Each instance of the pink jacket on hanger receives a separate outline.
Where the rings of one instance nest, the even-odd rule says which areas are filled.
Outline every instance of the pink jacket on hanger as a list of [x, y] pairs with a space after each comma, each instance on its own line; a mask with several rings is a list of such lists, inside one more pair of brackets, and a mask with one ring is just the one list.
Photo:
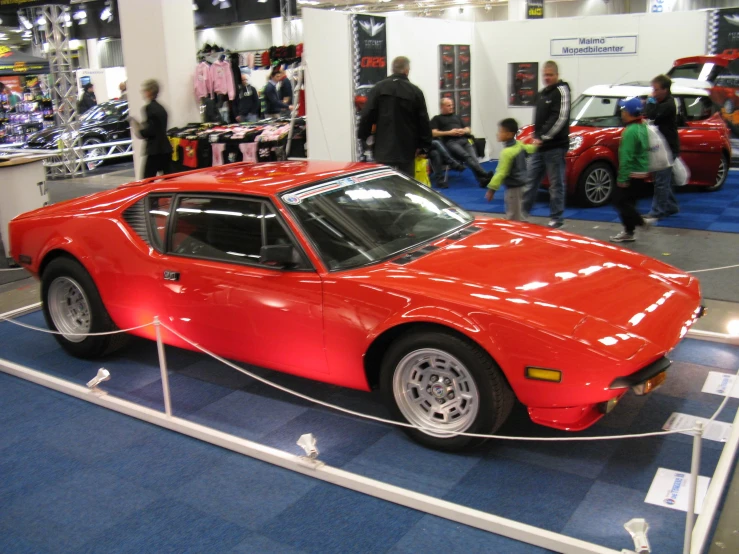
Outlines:
[[194, 80], [194, 87], [195, 95], [198, 100], [207, 96], [211, 96], [213, 91], [210, 73], [210, 66], [207, 62], [202, 62], [197, 65]]
[[212, 86], [212, 90], [217, 94], [227, 94], [230, 100], [235, 100], [235, 88], [230, 64], [225, 61], [221, 62], [217, 60], [210, 68], [210, 73]]

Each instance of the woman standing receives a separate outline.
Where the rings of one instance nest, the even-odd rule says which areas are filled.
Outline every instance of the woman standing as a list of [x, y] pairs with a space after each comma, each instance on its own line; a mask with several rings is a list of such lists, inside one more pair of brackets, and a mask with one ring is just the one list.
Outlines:
[[147, 80], [142, 85], [142, 95], [148, 103], [144, 108], [146, 119], [142, 124], [133, 118], [129, 118], [132, 130], [137, 137], [145, 140], [145, 151], [146, 159], [143, 178], [153, 177], [161, 173], [166, 175], [169, 171], [172, 148], [167, 136], [167, 127], [168, 115], [166, 111], [156, 100], [159, 93], [159, 86], [156, 80]]

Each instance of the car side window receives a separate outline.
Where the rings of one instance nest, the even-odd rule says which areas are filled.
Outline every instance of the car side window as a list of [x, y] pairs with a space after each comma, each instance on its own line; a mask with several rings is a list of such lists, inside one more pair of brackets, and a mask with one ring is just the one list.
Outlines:
[[682, 98], [684, 107], [683, 112], [687, 121], [700, 121], [708, 118], [711, 116], [712, 108], [712, 103], [709, 97], [701, 96], [684, 96]]
[[[170, 249], [171, 253], [228, 262], [259, 264], [262, 246], [294, 243], [279, 221], [277, 215], [267, 203], [257, 200], [211, 197], [180, 197], [175, 212], [175, 219]], [[302, 262], [298, 254], [296, 262]]]
[[163, 252], [166, 240], [167, 226], [168, 218], [171, 212], [172, 201], [173, 199], [170, 194], [165, 196], [150, 196], [148, 199], [148, 209], [147, 209], [151, 230], [149, 234], [153, 246]]

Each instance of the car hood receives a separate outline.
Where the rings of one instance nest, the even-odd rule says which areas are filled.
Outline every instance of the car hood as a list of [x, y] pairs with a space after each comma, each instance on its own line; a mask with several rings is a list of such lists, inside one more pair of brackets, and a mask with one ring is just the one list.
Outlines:
[[55, 147], [63, 132], [62, 128], [56, 127], [51, 127], [36, 133], [28, 137], [27, 143], [36, 145], [41, 144], [51, 147]]
[[478, 231], [460, 240], [446, 240], [438, 242], [439, 249], [400, 266], [397, 261], [384, 264], [374, 277], [396, 287], [517, 318], [528, 320], [558, 333], [577, 338], [585, 321], [592, 332], [631, 333], [655, 344], [667, 344], [689, 327], [700, 304], [700, 292], [697, 280], [684, 272], [640, 254], [589, 238], [537, 226], [497, 220], [478, 219], [474, 225]]

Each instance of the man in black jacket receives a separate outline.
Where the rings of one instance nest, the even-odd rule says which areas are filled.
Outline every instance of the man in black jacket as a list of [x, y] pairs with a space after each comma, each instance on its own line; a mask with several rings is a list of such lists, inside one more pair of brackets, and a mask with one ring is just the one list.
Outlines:
[[558, 66], [554, 61], [547, 61], [542, 72], [545, 88], [540, 92], [536, 106], [534, 122], [534, 144], [538, 146], [538, 151], [530, 156], [528, 183], [524, 192], [523, 210], [528, 215], [534, 204], [538, 190], [545, 172], [550, 184], [550, 215], [549, 228], [560, 228], [564, 222], [565, 196], [566, 192], [565, 175], [566, 164], [565, 157], [569, 147], [570, 101], [570, 89], [568, 84], [559, 79]]
[[155, 177], [160, 171], [165, 175], [169, 172], [172, 148], [167, 135], [167, 127], [168, 115], [166, 111], [156, 100], [159, 93], [159, 86], [156, 80], [147, 80], [142, 85], [142, 96], [150, 102], [145, 106], [146, 121], [142, 124], [130, 116], [131, 127], [136, 136], [145, 140], [145, 151], [146, 159], [143, 178]]
[[81, 115], [97, 105], [97, 103], [94, 91], [94, 87], [92, 83], [88, 83], [83, 86], [83, 95], [81, 96], [77, 107], [78, 115]]
[[[646, 118], [653, 121], [664, 138], [672, 153], [673, 159], [679, 157], [680, 149], [678, 130], [678, 122], [679, 116], [675, 99], [671, 94], [671, 79], [664, 75], [659, 75], [652, 80], [653, 91], [647, 101], [645, 112]], [[654, 173], [654, 195], [651, 210], [645, 218], [651, 223], [679, 212], [679, 207], [673, 189], [673, 175], [672, 166]]]
[[278, 118], [286, 110], [291, 113], [293, 107], [281, 101], [279, 97], [277, 88], [279, 83], [283, 77], [283, 73], [277, 65], [271, 71], [269, 80], [264, 90], [265, 102], [265, 112], [267, 118]]
[[392, 75], [376, 84], [370, 92], [360, 117], [358, 132], [359, 139], [365, 141], [371, 136], [373, 125], [377, 125], [374, 146], [374, 158], [380, 163], [388, 165], [411, 177], [415, 176], [415, 158], [417, 153], [426, 155], [431, 147], [432, 138], [427, 109], [423, 92], [408, 80], [410, 69], [410, 61], [405, 57], [396, 57], [392, 63]]
[[248, 76], [244, 73], [241, 74], [242, 84], [238, 91], [237, 121], [242, 122], [253, 122], [258, 120], [261, 114], [261, 102], [256, 89], [249, 84]]

